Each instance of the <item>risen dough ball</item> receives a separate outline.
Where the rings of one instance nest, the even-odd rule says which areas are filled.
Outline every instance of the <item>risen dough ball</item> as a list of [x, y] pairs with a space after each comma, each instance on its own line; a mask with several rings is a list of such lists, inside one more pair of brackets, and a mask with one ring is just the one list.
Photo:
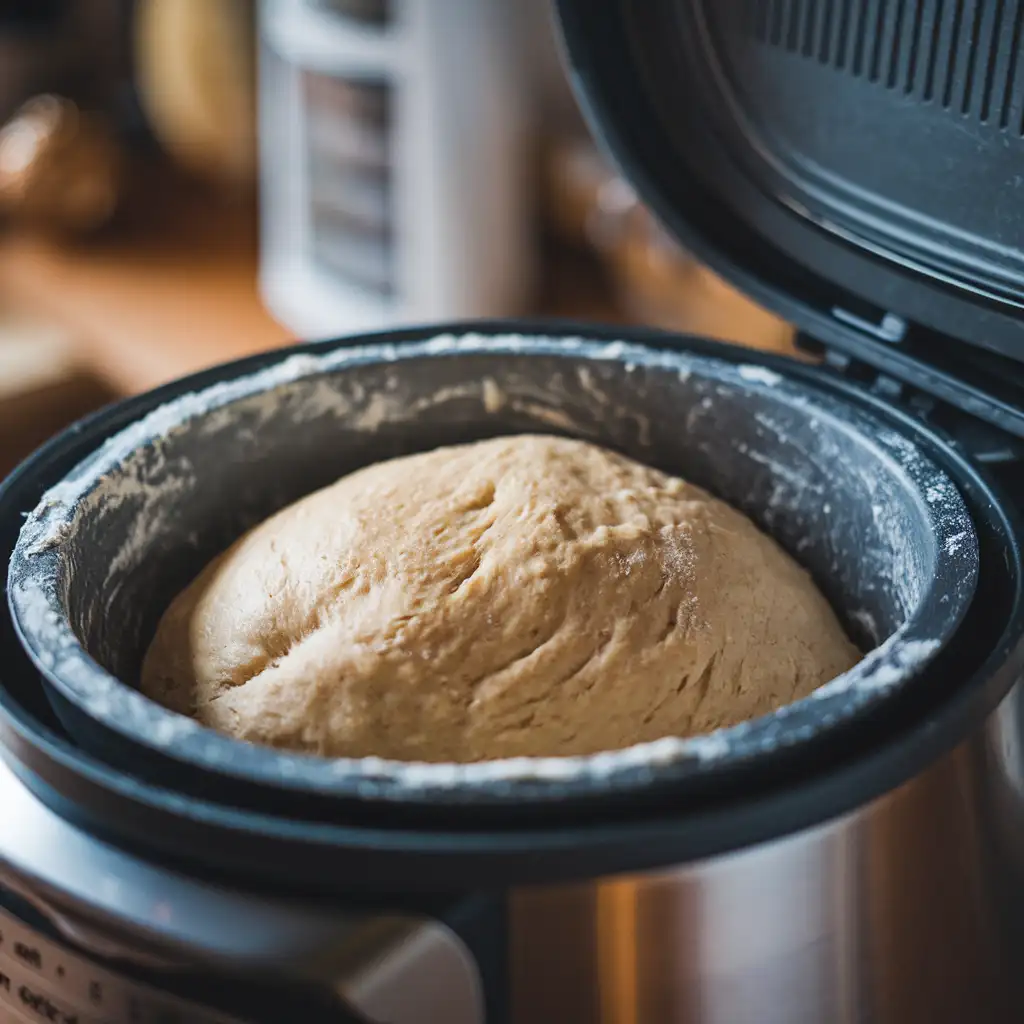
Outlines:
[[513, 756], [587, 754], [663, 737], [701, 733], [767, 712], [803, 696], [852, 666], [860, 657], [808, 575], [743, 515], [694, 486], [587, 443], [541, 436], [519, 436], [448, 448], [373, 465], [295, 503], [243, 536], [176, 598], [164, 616], [143, 666], [142, 690], [158, 701], [236, 739], [322, 755], [462, 762]]

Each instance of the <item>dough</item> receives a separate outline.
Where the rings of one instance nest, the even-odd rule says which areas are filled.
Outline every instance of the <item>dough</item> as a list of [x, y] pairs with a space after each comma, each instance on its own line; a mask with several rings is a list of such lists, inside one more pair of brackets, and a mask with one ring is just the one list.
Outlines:
[[141, 690], [155, 700], [233, 738], [322, 755], [465, 762], [522, 755], [579, 755], [728, 726], [802, 697], [860, 660], [827, 603], [804, 571], [744, 516], [696, 487], [582, 441], [518, 435], [401, 458], [364, 468], [288, 507], [246, 534], [205, 569], [167, 609], [143, 665]]

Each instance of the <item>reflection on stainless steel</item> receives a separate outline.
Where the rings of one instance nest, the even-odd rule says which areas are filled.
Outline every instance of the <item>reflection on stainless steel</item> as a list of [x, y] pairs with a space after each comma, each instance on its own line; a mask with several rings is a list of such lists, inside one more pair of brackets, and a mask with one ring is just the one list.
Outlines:
[[457, 936], [438, 922], [408, 917], [345, 914], [325, 901], [288, 900], [207, 884], [134, 857], [83, 832], [41, 804], [0, 759], [0, 837], [0, 886], [28, 900], [65, 938], [97, 958], [133, 962], [136, 966], [274, 973], [288, 979], [310, 981], [332, 989], [373, 1024], [418, 1024], [427, 1019], [453, 1024], [483, 1024], [481, 984], [471, 956]]
[[[614, 1024], [956, 1024], [1022, 1021], [1024, 1004], [1017, 977], [1024, 948], [1024, 790], [1016, 742], [1006, 743], [1006, 731], [1019, 736], [1019, 687], [1015, 689], [983, 729], [908, 784], [854, 813], [813, 830], [692, 866], [582, 885], [518, 893], [514, 905], [514, 980], [517, 1024], [594, 1022]], [[1009, 812], [1017, 815], [1015, 827], [1006, 828]]]
[[[516, 891], [513, 898], [513, 1021], [520, 1024], [1016, 1024], [1024, 1017], [1024, 807], [1024, 775], [1020, 753], [1021, 693], [1019, 684], [969, 739], [897, 790], [841, 819], [786, 838], [693, 865], [572, 885]], [[39, 804], [0, 762], [4, 862], [0, 866], [2, 885], [32, 899], [60, 930], [100, 957], [129, 955], [152, 966], [151, 953], [172, 953], [207, 971], [259, 969], [316, 982], [335, 991], [372, 1022], [438, 1020], [453, 1024], [483, 1021], [481, 978], [462, 942], [440, 923], [402, 917], [345, 915], [325, 902], [314, 905], [214, 887], [139, 860], [85, 835]]]
[[360, 919], [339, 914], [328, 905], [259, 897], [241, 890], [214, 886], [133, 856], [78, 829], [39, 802], [0, 759], [0, 837], [0, 886], [28, 900], [71, 940], [102, 956], [117, 948], [121, 957], [148, 964], [176, 952], [196, 962], [229, 969], [275, 968], [291, 972], [302, 971], [315, 962], [320, 951], [337, 945]]
[[446, 1024], [484, 1024], [484, 1001], [478, 974], [471, 956], [458, 938], [448, 929], [436, 922], [382, 918], [377, 920], [369, 919], [340, 953], [338, 990], [346, 1002], [372, 1021], [392, 1024], [422, 1024], [425, 1020]]

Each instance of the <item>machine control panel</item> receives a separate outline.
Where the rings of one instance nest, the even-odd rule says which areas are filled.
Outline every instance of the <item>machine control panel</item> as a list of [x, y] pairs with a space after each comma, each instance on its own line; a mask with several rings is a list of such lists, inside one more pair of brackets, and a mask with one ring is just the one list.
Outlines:
[[246, 1024], [239, 1019], [214, 1012], [98, 966], [85, 958], [34, 932], [16, 917], [0, 909], [0, 1022], [15, 1024], [184, 1024]]

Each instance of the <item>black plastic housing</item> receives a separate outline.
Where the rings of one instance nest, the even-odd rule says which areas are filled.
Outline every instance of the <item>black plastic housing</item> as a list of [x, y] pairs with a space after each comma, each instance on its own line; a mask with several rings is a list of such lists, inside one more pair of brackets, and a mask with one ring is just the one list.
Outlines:
[[1024, 435], [1024, 213], [1019, 198], [1024, 152], [1024, 64], [1019, 58], [1024, 7], [1017, 3], [875, 3], [870, 0], [738, 0], [727, 4], [711, 0], [557, 0], [567, 61], [590, 127], [639, 194], [683, 245], [754, 298], [794, 323], [807, 335], [1015, 435]]

